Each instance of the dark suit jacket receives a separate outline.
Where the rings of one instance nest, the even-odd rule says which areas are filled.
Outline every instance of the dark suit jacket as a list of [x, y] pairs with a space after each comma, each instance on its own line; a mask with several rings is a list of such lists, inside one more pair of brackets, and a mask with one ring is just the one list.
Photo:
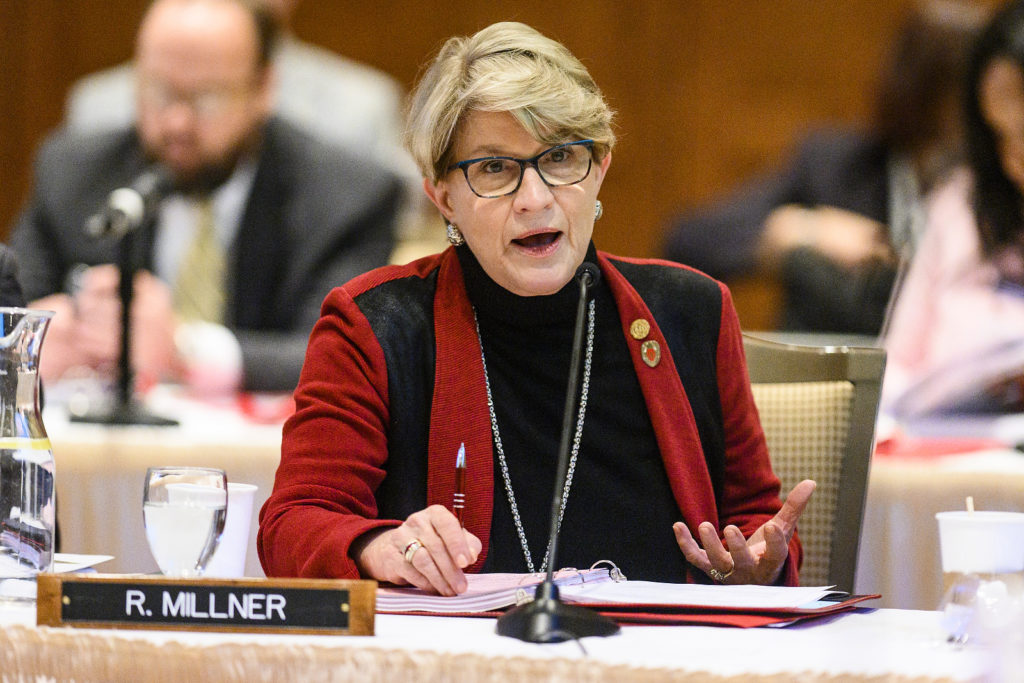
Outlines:
[[[804, 141], [790, 165], [775, 174], [763, 176], [745, 184], [726, 199], [677, 219], [668, 231], [665, 247], [666, 257], [697, 268], [718, 279], [726, 280], [739, 275], [752, 273], [757, 269], [756, 251], [767, 218], [773, 209], [788, 204], [838, 207], [886, 224], [889, 218], [888, 151], [880, 142], [857, 132], [832, 130], [815, 132]], [[782, 328], [878, 334], [895, 273], [891, 267], [866, 267], [852, 276], [813, 250], [801, 249], [791, 254], [781, 271], [785, 297]]]
[[[226, 324], [234, 331], [242, 347], [246, 389], [291, 391], [298, 379], [310, 330], [318, 317], [321, 302], [331, 288], [386, 262], [394, 244], [394, 225], [402, 189], [396, 178], [370, 161], [358, 159], [313, 138], [282, 121], [272, 120], [267, 124], [253, 185], [235, 242], [230, 249]], [[20, 260], [20, 280], [29, 300], [63, 290], [68, 273], [77, 264], [93, 265], [117, 262], [117, 243], [111, 238], [89, 239], [82, 230], [87, 218], [102, 207], [111, 190], [128, 185], [148, 165], [133, 129], [83, 136], [60, 130], [45, 142], [36, 160], [33, 196], [13, 231], [12, 245]], [[140, 235], [148, 266], [152, 261], [153, 233]]]
[[0, 244], [0, 306], [9, 307], [24, 307], [26, 303], [17, 275], [17, 262], [13, 252], [6, 244]]

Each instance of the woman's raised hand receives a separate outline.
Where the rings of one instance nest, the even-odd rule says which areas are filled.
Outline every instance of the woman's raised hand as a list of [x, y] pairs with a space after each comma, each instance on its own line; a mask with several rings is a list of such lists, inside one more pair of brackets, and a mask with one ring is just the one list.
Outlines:
[[704, 521], [698, 528], [701, 544], [697, 543], [684, 523], [679, 522], [672, 526], [679, 546], [688, 561], [720, 583], [770, 585], [776, 581], [788, 556], [788, 544], [796, 529], [796, 524], [816, 486], [814, 480], [803, 480], [792, 489], [778, 513], [754, 532], [749, 539], [745, 539], [738, 527], [731, 525], [724, 527], [725, 544], [719, 539], [713, 524]]

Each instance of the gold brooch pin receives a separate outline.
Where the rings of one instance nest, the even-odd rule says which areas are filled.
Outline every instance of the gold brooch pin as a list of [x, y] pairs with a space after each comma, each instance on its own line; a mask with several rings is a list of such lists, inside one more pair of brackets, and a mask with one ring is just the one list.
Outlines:
[[637, 340], [642, 340], [646, 338], [650, 332], [650, 325], [647, 320], [640, 318], [633, 321], [630, 326], [630, 333], [633, 338]]

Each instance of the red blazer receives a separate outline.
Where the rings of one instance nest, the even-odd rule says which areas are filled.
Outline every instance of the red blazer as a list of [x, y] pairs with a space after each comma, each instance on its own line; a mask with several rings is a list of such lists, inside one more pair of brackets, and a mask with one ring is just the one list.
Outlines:
[[[461, 441], [466, 445], [467, 461], [465, 527], [482, 541], [483, 553], [467, 571], [479, 571], [487, 554], [494, 491], [492, 440], [482, 365], [472, 311], [456, 256], [452, 249], [402, 266], [389, 266], [368, 273], [331, 292], [311, 336], [302, 375], [295, 395], [297, 410], [284, 426], [282, 457], [272, 494], [261, 511], [258, 550], [267, 575], [359, 578], [348, 549], [356, 538], [374, 528], [400, 525], [401, 519], [378, 519], [375, 493], [384, 479], [389, 452], [389, 382], [384, 350], [356, 300], [362, 295], [405, 278], [425, 280], [436, 276], [431, 315], [435, 340], [433, 397], [430, 405], [426, 504], [450, 504], [454, 491], [454, 459]], [[723, 484], [717, 501], [691, 407], [664, 335], [651, 311], [614, 263], [686, 268], [670, 262], [613, 257], [599, 251], [598, 261], [616, 304], [680, 515], [695, 537], [698, 524], [708, 520], [720, 528], [733, 523], [749, 536], [780, 509], [779, 481], [773, 474], [749, 384], [738, 320], [727, 288], [720, 283], [721, 317], [715, 357], [718, 390], [722, 407], [725, 454]], [[801, 554], [800, 543], [794, 535], [781, 581], [795, 585]], [[640, 355], [643, 341], [656, 341], [662, 350], [660, 362], [651, 368]], [[650, 333], [641, 341], [630, 336], [629, 325], [640, 317], [650, 322]], [[395, 306], [416, 306], [417, 302], [398, 299]], [[702, 572], [693, 571], [690, 580], [706, 580]]]

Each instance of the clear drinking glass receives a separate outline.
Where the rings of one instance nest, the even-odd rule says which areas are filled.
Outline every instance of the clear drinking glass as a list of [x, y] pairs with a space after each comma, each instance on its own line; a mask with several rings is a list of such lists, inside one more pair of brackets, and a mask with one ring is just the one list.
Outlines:
[[202, 575], [219, 542], [225, 524], [228, 492], [225, 472], [219, 469], [191, 467], [157, 467], [147, 469], [143, 503], [144, 520], [147, 539], [152, 554], [163, 575], [178, 577], [197, 577]]

